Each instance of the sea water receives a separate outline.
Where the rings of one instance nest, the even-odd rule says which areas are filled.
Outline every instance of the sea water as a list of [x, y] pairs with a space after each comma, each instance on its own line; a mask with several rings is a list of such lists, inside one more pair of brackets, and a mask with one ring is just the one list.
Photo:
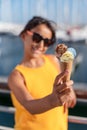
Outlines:
[[[14, 67], [19, 63], [20, 63], [21, 60], [23, 55], [23, 45], [22, 40], [18, 37], [20, 36], [16, 36], [6, 33], [8, 34], [0, 34], [0, 76], [8, 76]], [[67, 42], [65, 43], [69, 46], [67, 47], [72, 47], [76, 49], [77, 53], [77, 56], [75, 60], [74, 67], [74, 72], [72, 76], [72, 79], [76, 82], [87, 83], [87, 68], [86, 70], [87, 66], [87, 57], [86, 59], [87, 51], [87, 44], [84, 43], [84, 40], [83, 42], [79, 42], [75, 43], [73, 42], [67, 43]], [[54, 46], [52, 46], [48, 49], [47, 53], [53, 54], [54, 52], [55, 54], [55, 48], [56, 44], [60, 43], [58, 41], [58, 39]]]

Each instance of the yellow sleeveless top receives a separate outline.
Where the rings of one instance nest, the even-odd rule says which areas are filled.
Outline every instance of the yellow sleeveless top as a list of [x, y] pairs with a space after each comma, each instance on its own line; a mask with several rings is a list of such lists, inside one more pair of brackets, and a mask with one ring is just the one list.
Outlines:
[[[33, 115], [31, 114], [18, 102], [13, 94], [11, 94], [13, 103], [16, 108], [15, 119], [15, 130], [67, 130], [67, 113], [64, 113], [63, 107], [57, 107], [50, 110], [41, 114], [35, 114]], [[26, 67], [22, 65], [17, 65], [15, 69], [19, 71], [23, 76], [25, 80], [26, 84], [26, 86], [30, 94], [36, 99], [44, 97], [51, 93], [53, 89], [53, 83], [56, 76], [57, 74], [58, 76], [58, 71], [57, 69], [50, 59], [46, 56], [44, 56], [45, 62], [46, 63], [42, 66], [37, 68], [32, 68]]]

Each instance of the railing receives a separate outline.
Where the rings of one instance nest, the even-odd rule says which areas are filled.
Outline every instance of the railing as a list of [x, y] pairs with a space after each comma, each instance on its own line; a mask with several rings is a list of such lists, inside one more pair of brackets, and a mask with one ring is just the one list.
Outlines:
[[[87, 82], [86, 84], [84, 83], [75, 83], [74, 89], [76, 94], [77, 98], [86, 99], [87, 99]], [[7, 84], [7, 78], [5, 77], [0, 77], [0, 92], [5, 93], [10, 93], [10, 91]]]
[[0, 125], [0, 130], [14, 130], [14, 128], [7, 127], [1, 126]]
[[[87, 118], [86, 117], [74, 116], [69, 115], [68, 118], [68, 122], [71, 123], [83, 124], [87, 124]], [[16, 113], [15, 112], [15, 108], [14, 107], [0, 106], [0, 112], [6, 112], [12, 114]], [[14, 128], [7, 127], [1, 126], [0, 125], [0, 130], [14, 130]]]
[[[68, 116], [68, 121], [69, 123], [77, 123], [77, 124], [87, 124], [87, 117], [80, 117], [80, 116], [71, 116], [71, 115]], [[6, 112], [6, 113], [14, 114], [15, 113], [15, 108], [14, 107], [9, 107], [9, 106], [2, 106], [2, 105], [0, 105], [0, 112]], [[0, 93], [3, 93], [3, 94], [10, 94], [10, 90], [5, 88], [7, 84], [6, 84], [6, 81], [4, 82], [4, 84], [2, 82], [0, 82]], [[77, 92], [77, 89], [76, 92], [77, 92], [77, 95], [78, 97], [77, 97], [77, 103], [87, 103], [87, 98], [86, 99], [85, 98], [79, 98], [78, 94], [80, 94], [80, 93]], [[14, 130], [13, 128], [10, 128], [10, 127], [4, 127], [4, 126], [0, 126], [0, 130]], [[87, 94], [86, 97], [87, 97]], [[3, 86], [1, 87], [1, 86]], [[87, 93], [87, 91], [86, 92]], [[81, 94], [82, 94], [82, 93]], [[85, 94], [85, 93], [84, 93]], [[82, 96], [82, 95], [81, 95]]]
[[74, 123], [83, 124], [87, 124], [87, 118], [85, 117], [73, 116], [69, 116], [68, 119], [69, 122]]
[[13, 107], [4, 106], [0, 105], [0, 112], [5, 112], [13, 114], [15, 112], [15, 108]]
[[[87, 117], [73, 116], [69, 115], [68, 117], [68, 121], [72, 123], [86, 124], [87, 124]], [[0, 105], [0, 112], [5, 112], [13, 114], [15, 113], [15, 108], [13, 107], [9, 107]]]

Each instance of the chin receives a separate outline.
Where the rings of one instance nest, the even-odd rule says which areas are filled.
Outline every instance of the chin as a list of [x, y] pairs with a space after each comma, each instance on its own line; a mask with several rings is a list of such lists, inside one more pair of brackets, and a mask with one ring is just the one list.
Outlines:
[[32, 58], [38, 58], [42, 56], [44, 54], [34, 54], [33, 53]]

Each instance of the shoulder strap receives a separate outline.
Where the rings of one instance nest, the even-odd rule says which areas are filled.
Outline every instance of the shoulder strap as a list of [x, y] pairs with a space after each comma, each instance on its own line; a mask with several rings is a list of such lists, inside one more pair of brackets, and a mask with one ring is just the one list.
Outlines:
[[47, 57], [56, 68], [59, 72], [60, 70], [60, 66], [58, 62], [56, 57], [53, 55], [46, 55]]

